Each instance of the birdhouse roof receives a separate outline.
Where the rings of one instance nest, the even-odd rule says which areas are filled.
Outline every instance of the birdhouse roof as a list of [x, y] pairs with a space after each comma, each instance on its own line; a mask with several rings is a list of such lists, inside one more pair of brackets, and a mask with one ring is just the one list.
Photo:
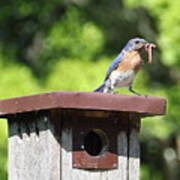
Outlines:
[[161, 115], [165, 114], [166, 106], [166, 99], [157, 97], [143, 96], [116, 95], [110, 94], [101, 93], [85, 92], [69, 92], [62, 91], [58, 92], [52, 92], [20, 97], [3, 100], [0, 101], [0, 117], [4, 117], [15, 114], [43, 110], [58, 109], [90, 110], [102, 111], [129, 112], [136, 113], [141, 116], [145, 117], [146, 116]]

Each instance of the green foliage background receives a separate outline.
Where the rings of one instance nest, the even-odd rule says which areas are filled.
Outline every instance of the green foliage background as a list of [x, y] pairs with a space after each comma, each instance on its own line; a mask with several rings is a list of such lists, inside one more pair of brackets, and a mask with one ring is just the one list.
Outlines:
[[[141, 179], [146, 180], [160, 180], [164, 179], [173, 180], [179, 179], [180, 141], [179, 129], [180, 125], [178, 118], [180, 114], [179, 108], [180, 104], [180, 88], [179, 84], [180, 80], [180, 50], [180, 21], [179, 10], [180, 4], [178, 0], [171, 1], [165, 0], [115, 0], [111, 1], [105, 0], [96, 1], [80, 0], [63, 0], [41, 1], [5, 0], [0, 2], [0, 72], [1, 76], [0, 81], [1, 86], [0, 91], [0, 99], [52, 91], [91, 91], [101, 83], [108, 66], [120, 51], [126, 41], [133, 37], [139, 36], [157, 44], [158, 48], [154, 55], [154, 64], [151, 66], [145, 65], [143, 69], [137, 76], [134, 86], [137, 91], [143, 94], [166, 97], [168, 100], [168, 115], [160, 117], [147, 118], [143, 120], [141, 132], [142, 156], [142, 162]], [[7, 179], [7, 127], [6, 120], [0, 120], [0, 179], [3, 180]], [[130, 94], [126, 89], [122, 89], [118, 92], [125, 94]]]

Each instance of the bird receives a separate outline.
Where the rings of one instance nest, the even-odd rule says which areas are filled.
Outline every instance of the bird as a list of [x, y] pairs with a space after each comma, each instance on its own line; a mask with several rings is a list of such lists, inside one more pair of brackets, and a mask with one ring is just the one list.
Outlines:
[[128, 87], [128, 90], [132, 93], [136, 95], [141, 95], [133, 89], [133, 82], [137, 73], [140, 69], [142, 65], [142, 57], [143, 52], [148, 52], [148, 62], [151, 63], [152, 61], [152, 48], [156, 48], [155, 44], [147, 42], [146, 40], [142, 38], [136, 37], [137, 38], [130, 39], [124, 47], [119, 54], [113, 61], [109, 67], [106, 73], [103, 83], [97, 88], [92, 92], [111, 93], [115, 93], [113, 90], [117, 88], [126, 87]]

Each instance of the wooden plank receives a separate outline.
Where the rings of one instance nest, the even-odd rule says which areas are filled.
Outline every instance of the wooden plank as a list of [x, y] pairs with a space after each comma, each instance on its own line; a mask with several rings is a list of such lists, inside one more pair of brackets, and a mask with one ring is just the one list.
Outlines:
[[140, 147], [138, 135], [138, 130], [134, 129], [132, 129], [130, 133], [129, 140], [129, 166], [128, 164], [129, 170], [128, 175], [129, 179], [127, 180], [139, 180], [140, 176], [140, 172], [139, 174], [140, 168]]
[[69, 129], [65, 127], [62, 131], [62, 154], [62, 161], [61, 166], [62, 166], [61, 170], [62, 176], [62, 180], [98, 180], [109, 180], [116, 179], [127, 180], [127, 136], [125, 132], [121, 132], [116, 140], [118, 140], [118, 168], [116, 169], [105, 170], [101, 169], [82, 169], [72, 168], [72, 143], [73, 145], [72, 138], [72, 129]]
[[[118, 148], [119, 158], [118, 156], [119, 164], [118, 162], [119, 166], [119, 170], [117, 174], [116, 179], [127, 180], [127, 176], [128, 162], [128, 141], [126, 132], [121, 132], [118, 137]], [[120, 178], [117, 177], [122, 177]], [[115, 180], [115, 177], [114, 178]]]
[[59, 108], [64, 109], [75, 109], [88, 110], [111, 111], [132, 112], [137, 113], [142, 116], [162, 115], [165, 114], [166, 104], [166, 100], [162, 98], [153, 97], [137, 96], [120, 95], [116, 95], [105, 93], [82, 92], [50, 92], [36, 95], [20, 97], [4, 100], [0, 100], [0, 117], [6, 117], [13, 114], [43, 110], [55, 109]]
[[118, 169], [115, 169], [111, 171], [108, 171], [108, 176], [107, 176], [109, 180], [119, 180], [117, 179], [122, 180], [127, 180], [127, 176], [128, 162], [127, 153], [128, 155], [128, 145], [127, 136], [125, 132], [120, 132], [117, 139], [118, 147]]
[[61, 175], [62, 179], [60, 180], [72, 180], [72, 129], [68, 129], [67, 127], [67, 129], [63, 127], [61, 138], [62, 138], [61, 141]]
[[9, 122], [9, 180], [41, 180], [60, 179], [60, 146], [54, 135], [54, 130], [53, 126], [50, 122], [49, 117], [45, 116], [41, 116], [37, 121], [33, 119], [27, 119], [27, 121], [11, 120]]

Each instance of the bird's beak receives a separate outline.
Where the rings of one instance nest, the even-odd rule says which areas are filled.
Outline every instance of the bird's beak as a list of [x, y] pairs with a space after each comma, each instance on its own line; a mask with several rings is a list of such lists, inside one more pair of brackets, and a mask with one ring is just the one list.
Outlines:
[[148, 63], [151, 64], [153, 60], [152, 59], [152, 49], [157, 47], [156, 46], [156, 45], [152, 43], [147, 43], [149, 42], [145, 43], [144, 47], [146, 52], [148, 53]]

